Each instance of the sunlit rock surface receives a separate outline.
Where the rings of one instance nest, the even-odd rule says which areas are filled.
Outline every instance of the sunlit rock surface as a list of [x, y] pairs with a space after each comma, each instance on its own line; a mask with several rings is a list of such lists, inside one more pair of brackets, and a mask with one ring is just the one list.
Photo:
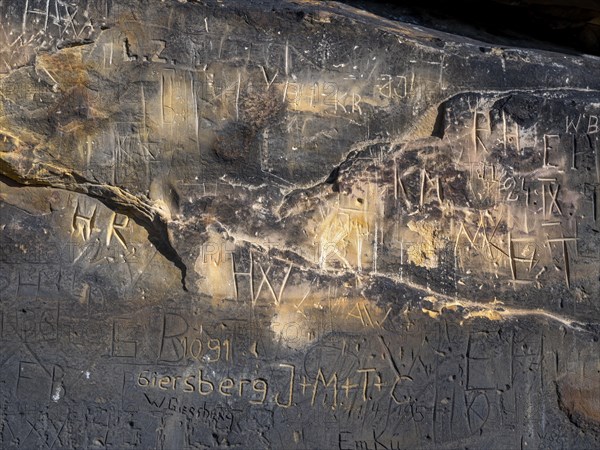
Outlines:
[[381, 17], [343, 4], [316, 2], [37, 1], [0, 1], [0, 448], [284, 448], [288, 449], [505, 448], [599, 448], [600, 438], [600, 58], [494, 45]]

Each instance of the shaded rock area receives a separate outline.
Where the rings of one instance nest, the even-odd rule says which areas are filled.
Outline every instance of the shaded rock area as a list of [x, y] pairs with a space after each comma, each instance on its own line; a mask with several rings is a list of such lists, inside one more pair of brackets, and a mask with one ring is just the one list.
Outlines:
[[526, 47], [553, 48], [565, 52], [600, 54], [600, 2], [593, 0], [491, 0], [484, 2], [476, 0], [456, 0], [451, 2], [440, 0], [393, 0], [383, 1], [345, 0], [343, 2], [384, 16], [472, 37], [485, 41], [508, 46], [520, 45]]
[[4, 1], [0, 8], [0, 448], [309, 449], [599, 448], [600, 440], [600, 60], [593, 49], [598, 6], [577, 1], [585, 41], [571, 41], [566, 47], [528, 34], [499, 36], [463, 22], [457, 26], [442, 9], [419, 14], [415, 6], [309, 1]]

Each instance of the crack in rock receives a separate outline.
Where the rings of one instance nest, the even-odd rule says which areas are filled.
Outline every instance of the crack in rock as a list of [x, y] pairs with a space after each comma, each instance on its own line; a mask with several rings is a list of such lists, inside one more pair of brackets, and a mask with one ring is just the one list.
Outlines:
[[183, 290], [187, 291], [186, 283], [187, 267], [178, 253], [172, 245], [168, 229], [168, 220], [165, 216], [165, 212], [155, 205], [148, 199], [140, 195], [134, 195], [116, 186], [94, 182], [72, 170], [58, 165], [35, 161], [16, 152], [0, 152], [0, 174], [23, 186], [42, 187], [50, 187], [83, 194], [98, 200], [115, 212], [126, 215], [148, 232], [148, 239], [162, 255], [174, 264], [181, 271], [181, 281]]

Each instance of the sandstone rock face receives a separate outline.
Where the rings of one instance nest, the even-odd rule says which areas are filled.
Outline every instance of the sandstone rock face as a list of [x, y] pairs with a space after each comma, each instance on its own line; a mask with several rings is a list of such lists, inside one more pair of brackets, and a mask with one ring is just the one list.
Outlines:
[[383, 449], [410, 448], [599, 448], [600, 435], [600, 58], [493, 45], [377, 16], [343, 4], [319, 2], [50, 1], [0, 1], [0, 370], [0, 448], [187, 448]]

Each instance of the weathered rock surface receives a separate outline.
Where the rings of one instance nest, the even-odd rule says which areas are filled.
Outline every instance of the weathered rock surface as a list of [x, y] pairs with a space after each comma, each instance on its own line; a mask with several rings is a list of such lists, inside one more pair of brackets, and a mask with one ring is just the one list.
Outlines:
[[381, 17], [347, 5], [321, 2], [31, 1], [0, 1], [0, 252], [0, 448], [365, 448], [599, 448], [600, 438], [600, 58], [494, 45]]

